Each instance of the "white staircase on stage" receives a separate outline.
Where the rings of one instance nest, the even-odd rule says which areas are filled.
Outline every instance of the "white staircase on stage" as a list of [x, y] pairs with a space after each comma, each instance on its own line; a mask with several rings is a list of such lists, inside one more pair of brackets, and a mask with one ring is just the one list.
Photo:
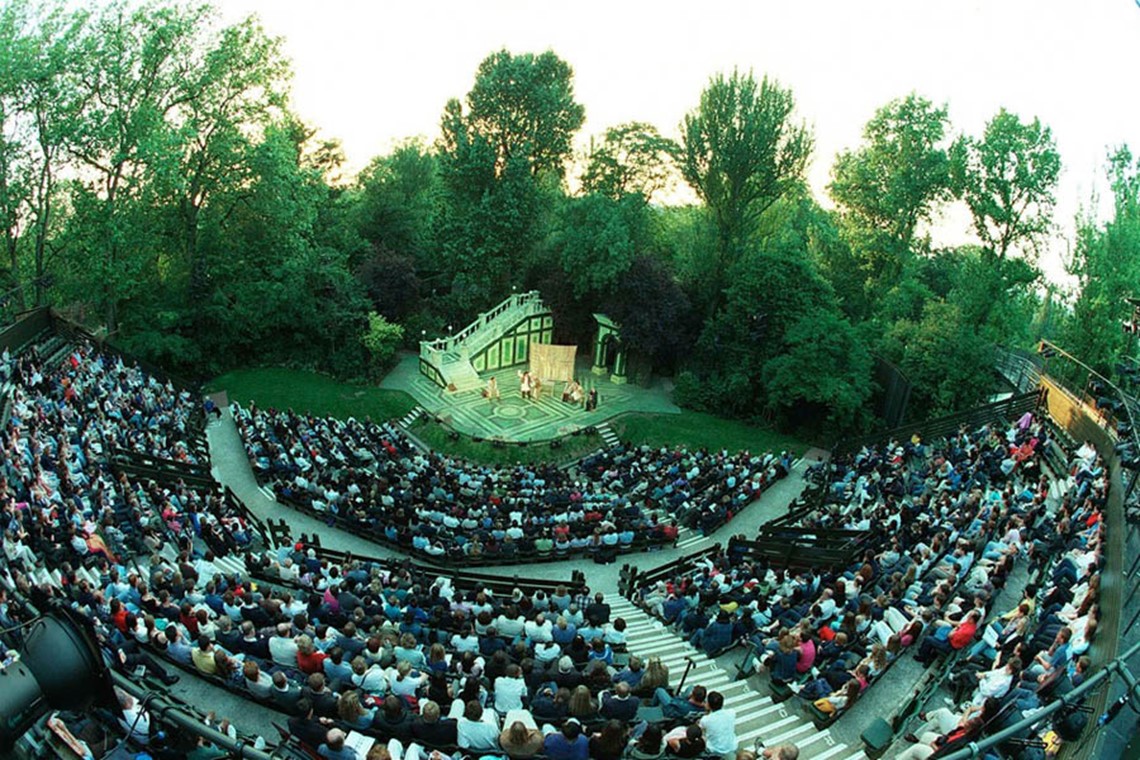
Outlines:
[[818, 730], [800, 708], [798, 699], [776, 704], [769, 696], [761, 696], [744, 680], [734, 680], [734, 676], [660, 622], [624, 598], [608, 597], [611, 608], [611, 620], [621, 616], [627, 623], [627, 645], [630, 652], [645, 661], [656, 655], [669, 669], [671, 684], [676, 686], [690, 658], [694, 664], [687, 677], [685, 686], [701, 685], [725, 695], [725, 705], [736, 712], [736, 731], [740, 748], [751, 749], [758, 740], [768, 747], [791, 742], [800, 749], [800, 757], [806, 760], [867, 760], [863, 748], [852, 748], [831, 736], [829, 730]]
[[456, 392], [462, 392], [475, 389], [481, 386], [482, 382], [470, 361], [452, 352], [444, 355], [444, 362], [439, 368], [447, 387], [454, 387]]
[[420, 343], [420, 359], [438, 371], [443, 387], [454, 386], [457, 393], [480, 387], [482, 383], [471, 362], [471, 358], [500, 340], [506, 334], [527, 318], [548, 312], [537, 290], [513, 295], [488, 312], [481, 313], [477, 319], [458, 333], [449, 337]]

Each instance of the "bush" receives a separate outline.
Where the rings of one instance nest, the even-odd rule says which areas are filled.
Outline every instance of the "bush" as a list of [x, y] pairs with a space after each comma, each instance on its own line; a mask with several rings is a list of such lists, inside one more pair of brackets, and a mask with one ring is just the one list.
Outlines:
[[384, 373], [390, 367], [403, 340], [404, 330], [402, 326], [388, 322], [384, 317], [375, 312], [370, 312], [368, 316], [368, 329], [361, 337], [361, 341], [371, 358], [373, 371], [380, 375]]

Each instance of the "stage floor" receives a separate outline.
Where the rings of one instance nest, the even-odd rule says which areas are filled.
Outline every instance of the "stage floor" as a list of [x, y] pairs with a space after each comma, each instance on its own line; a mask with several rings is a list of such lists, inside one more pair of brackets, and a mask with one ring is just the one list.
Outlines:
[[590, 374], [588, 364], [578, 363], [578, 378], [587, 390], [596, 386], [599, 396], [598, 408], [591, 412], [561, 401], [562, 382], [544, 388], [538, 400], [522, 399], [518, 391], [519, 383], [515, 368], [480, 374], [484, 382], [493, 374], [497, 377], [502, 399], [494, 404], [482, 397], [481, 389], [452, 394], [440, 388], [418, 372], [418, 356], [407, 356], [384, 379], [381, 388], [407, 391], [429, 412], [442, 418], [446, 424], [463, 433], [488, 439], [497, 438], [510, 442], [548, 440], [569, 434], [580, 428], [595, 426], [626, 412], [679, 413], [679, 408], [670, 401], [671, 389], [660, 379], [651, 388], [609, 382], [608, 376], [599, 377]]

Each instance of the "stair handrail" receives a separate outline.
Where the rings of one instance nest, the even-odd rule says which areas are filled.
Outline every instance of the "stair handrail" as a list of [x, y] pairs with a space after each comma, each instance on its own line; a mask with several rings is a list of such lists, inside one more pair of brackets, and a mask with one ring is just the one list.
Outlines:
[[516, 308], [541, 303], [541, 295], [537, 290], [515, 293], [490, 310], [479, 314], [477, 318], [457, 333], [429, 341], [420, 341], [420, 354], [422, 358], [438, 366], [438, 354], [452, 351], [501, 315]]

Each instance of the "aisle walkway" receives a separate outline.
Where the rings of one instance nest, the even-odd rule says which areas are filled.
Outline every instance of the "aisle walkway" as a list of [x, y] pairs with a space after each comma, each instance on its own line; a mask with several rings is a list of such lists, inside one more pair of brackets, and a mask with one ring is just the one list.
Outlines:
[[644, 660], [656, 655], [669, 670], [671, 686], [676, 687], [690, 660], [693, 664], [685, 681], [685, 689], [697, 685], [720, 692], [725, 698], [725, 706], [736, 713], [736, 733], [739, 748], [752, 748], [758, 741], [771, 748], [787, 742], [796, 744], [804, 760], [865, 760], [866, 756], [862, 749], [849, 746], [835, 738], [829, 729], [818, 730], [802, 710], [798, 699], [775, 704], [771, 696], [761, 696], [747, 680], [734, 680], [734, 675], [655, 619], [625, 599], [607, 599], [611, 606], [611, 618], [623, 617], [627, 624], [627, 645], [630, 652]]

